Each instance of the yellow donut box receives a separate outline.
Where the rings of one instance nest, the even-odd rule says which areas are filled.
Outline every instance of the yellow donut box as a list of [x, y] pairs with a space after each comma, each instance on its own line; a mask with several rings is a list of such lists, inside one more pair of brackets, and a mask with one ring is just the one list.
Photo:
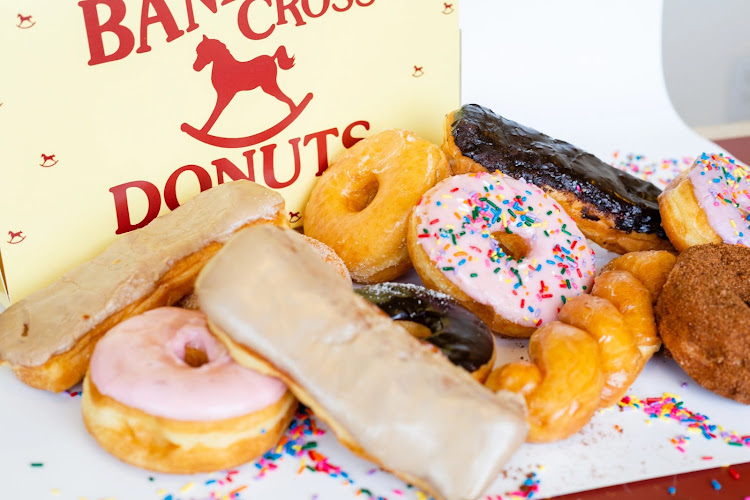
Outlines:
[[59, 2], [40, 0], [6, 0], [0, 7], [1, 18], [15, 21], [0, 23], [0, 138], [0, 281], [0, 304], [8, 306], [94, 256], [119, 235], [145, 225], [204, 190], [232, 180], [248, 178], [279, 192], [285, 199], [290, 224], [301, 225], [306, 201], [315, 181], [338, 153], [363, 138], [386, 128], [406, 128], [438, 144], [445, 113], [459, 106], [459, 39], [457, 2], [373, 0], [86, 0]]

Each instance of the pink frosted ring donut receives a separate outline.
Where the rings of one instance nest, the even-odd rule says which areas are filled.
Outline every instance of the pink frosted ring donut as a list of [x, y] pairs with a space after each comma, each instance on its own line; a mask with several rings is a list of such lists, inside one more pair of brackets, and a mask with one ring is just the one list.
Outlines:
[[427, 192], [412, 212], [409, 230], [409, 251], [416, 270], [425, 284], [452, 296], [480, 317], [494, 331], [515, 337], [527, 337], [538, 327], [555, 319], [565, 301], [588, 290], [594, 278], [594, 252], [574, 222], [555, 201], [534, 185], [502, 175], [481, 172], [454, 176], [443, 181]]
[[245, 368], [233, 361], [225, 347], [207, 331], [206, 318], [201, 312], [164, 306], [133, 317], [112, 328], [96, 345], [84, 384], [82, 411], [87, 429], [106, 450], [124, 461], [140, 467], [163, 472], [184, 473], [205, 472], [233, 467], [253, 459], [274, 445], [286, 429], [296, 408], [296, 401], [282, 382]]

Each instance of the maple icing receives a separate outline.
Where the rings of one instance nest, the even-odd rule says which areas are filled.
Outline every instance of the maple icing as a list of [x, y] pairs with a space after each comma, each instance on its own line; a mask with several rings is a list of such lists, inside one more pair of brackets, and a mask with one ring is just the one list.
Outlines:
[[271, 226], [253, 226], [238, 233], [202, 271], [195, 285], [200, 306], [209, 318], [209, 324], [271, 364], [275, 370], [295, 382], [290, 387], [302, 401], [313, 402], [325, 411], [317, 414], [355, 441], [348, 445], [361, 448], [385, 468], [419, 481], [446, 500], [476, 498], [486, 489], [515, 450], [523, 443], [527, 430], [523, 397], [509, 392], [492, 393], [440, 353], [424, 345], [357, 294], [328, 266], [324, 265], [313, 249], [296, 232]]
[[217, 186], [200, 194], [177, 209], [158, 217], [147, 226], [123, 235], [92, 260], [78, 266], [53, 283], [14, 304], [0, 315], [0, 359], [15, 365], [38, 366], [48, 361], [51, 356], [67, 351], [91, 330], [107, 318], [132, 303], [152, 293], [159, 278], [169, 271], [175, 262], [196, 252], [212, 242], [224, 242], [242, 226], [255, 221], [275, 221], [283, 210], [284, 200], [279, 194], [250, 181], [240, 180]]

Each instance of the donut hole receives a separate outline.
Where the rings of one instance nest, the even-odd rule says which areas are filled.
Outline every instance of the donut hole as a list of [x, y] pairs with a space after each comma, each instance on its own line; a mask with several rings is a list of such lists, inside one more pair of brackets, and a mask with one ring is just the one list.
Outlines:
[[491, 234], [491, 237], [498, 243], [500, 250], [515, 260], [520, 260], [526, 257], [530, 252], [531, 248], [525, 239], [515, 234], [500, 231]]
[[209, 362], [208, 356], [205, 350], [187, 345], [185, 345], [185, 349], [184, 360], [187, 365], [194, 368], [198, 368]]
[[379, 183], [374, 174], [366, 175], [354, 180], [354, 182], [349, 189], [345, 190], [342, 194], [344, 202], [348, 210], [352, 212], [360, 212], [369, 206], [377, 195], [379, 188]]
[[422, 340], [426, 339], [432, 335], [432, 331], [426, 326], [422, 324], [416, 322], [405, 320], [397, 320], [396, 322], [410, 333], [414, 337], [418, 339]]

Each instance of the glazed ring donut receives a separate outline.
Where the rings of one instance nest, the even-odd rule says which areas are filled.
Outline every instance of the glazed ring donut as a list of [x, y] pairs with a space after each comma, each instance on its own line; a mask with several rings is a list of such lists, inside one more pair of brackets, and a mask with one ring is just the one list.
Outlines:
[[[568, 438], [588, 422], [598, 408], [606, 407], [620, 400], [650, 358], [660, 347], [654, 322], [652, 290], [659, 289], [674, 265], [674, 256], [666, 252], [651, 251], [623, 255], [610, 263], [609, 268], [597, 277], [591, 295], [580, 295], [569, 300], [560, 311], [559, 320], [542, 327], [532, 335], [529, 348], [531, 362], [519, 361], [502, 366], [491, 373], [485, 384], [492, 390], [509, 390], [525, 395], [529, 412], [530, 431], [527, 440], [531, 442], [545, 442]], [[650, 286], [641, 282], [636, 276], [644, 276]]]
[[656, 307], [659, 332], [666, 347], [683, 370], [699, 384], [712, 392], [745, 404], [750, 404], [750, 370], [748, 366], [750, 358], [750, 312], [747, 307], [750, 302], [750, 249], [743, 246], [720, 243], [690, 247], [678, 256], [677, 262], [669, 276]]
[[521, 178], [540, 187], [560, 204], [588, 239], [611, 251], [622, 254], [633, 251], [656, 250], [672, 250], [671, 245], [661, 225], [658, 198], [660, 190], [654, 185], [608, 165], [593, 155], [563, 141], [555, 139], [498, 115], [486, 108], [475, 104], [469, 104], [448, 115], [445, 124], [445, 134], [442, 148], [448, 157], [454, 174], [479, 171], [500, 172], [515, 178]]
[[395, 279], [411, 267], [406, 246], [406, 225], [409, 212], [426, 190], [450, 174], [447, 161], [438, 147], [406, 131], [387, 130], [359, 142], [340, 156], [323, 174], [313, 189], [305, 210], [304, 221], [305, 234], [330, 246], [345, 262], [354, 280], [359, 283], [375, 283]]
[[533, 185], [503, 175], [479, 172], [449, 177], [427, 192], [413, 211], [409, 223], [408, 246], [415, 269], [426, 286], [450, 295], [483, 320], [493, 331], [514, 337], [527, 337], [542, 324], [554, 320], [565, 301], [588, 290], [594, 279], [594, 253], [573, 221], [554, 201]]
[[694, 163], [690, 169], [682, 173], [669, 184], [659, 198], [659, 203], [663, 226], [670, 240], [678, 251], [683, 251], [691, 246], [703, 244], [724, 242], [735, 244], [750, 245], [750, 200], [747, 196], [750, 185], [750, 169], [731, 158], [720, 155], [710, 155], [703, 153]]
[[[417, 338], [433, 345], [442, 351], [452, 363], [465, 369], [480, 382], [484, 382], [493, 366], [495, 358], [495, 343], [491, 332], [481, 320], [450, 297], [445, 294], [407, 283], [384, 283], [359, 288], [354, 291], [376, 305], [392, 319], [397, 321]], [[421, 330], [408, 325], [422, 325]]]
[[157, 307], [175, 304], [192, 290], [194, 281], [201, 268], [239, 228], [256, 224], [287, 225], [283, 198], [277, 193], [250, 181], [240, 180], [217, 186], [198, 195], [175, 210], [158, 217], [145, 227], [123, 235], [92, 260], [77, 267], [50, 285], [15, 303], [0, 315], [0, 362], [7, 362], [21, 381], [33, 387], [58, 392], [73, 386], [83, 378], [95, 343], [106, 331], [127, 318]]
[[226, 348], [208, 332], [204, 315], [200, 312], [166, 307], [152, 310], [118, 324], [99, 341], [92, 355], [90, 369], [84, 381], [82, 411], [86, 428], [104, 449], [125, 462], [154, 471], [173, 473], [209, 472], [237, 466], [261, 455], [275, 444], [288, 427], [297, 405], [295, 399], [281, 381], [243, 367], [232, 360]]

